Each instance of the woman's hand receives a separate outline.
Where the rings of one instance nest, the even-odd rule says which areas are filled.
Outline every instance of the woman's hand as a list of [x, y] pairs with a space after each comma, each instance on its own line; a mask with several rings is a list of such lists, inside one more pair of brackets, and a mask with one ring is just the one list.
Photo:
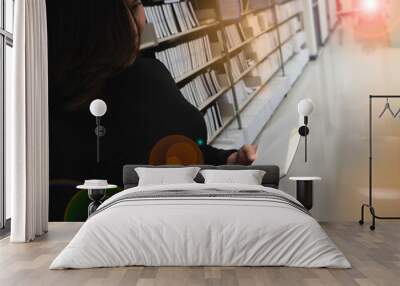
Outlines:
[[229, 156], [227, 160], [227, 164], [247, 165], [251, 165], [256, 159], [257, 155], [256, 154], [257, 150], [257, 146], [255, 145], [246, 144], [241, 147], [237, 152], [233, 153]]

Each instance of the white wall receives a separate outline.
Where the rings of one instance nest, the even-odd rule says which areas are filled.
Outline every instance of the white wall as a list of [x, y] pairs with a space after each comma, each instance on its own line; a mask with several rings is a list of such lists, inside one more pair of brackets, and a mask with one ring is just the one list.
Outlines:
[[303, 0], [304, 14], [304, 25], [307, 37], [307, 46], [309, 50], [311, 56], [316, 56], [318, 52], [317, 42], [316, 39], [315, 32], [315, 28], [313, 16], [312, 4], [312, 0]]
[[[5, 60], [6, 65], [5, 92], [5, 96], [13, 93], [12, 79], [14, 71], [14, 49], [8, 46], [6, 46], [6, 62]], [[12, 218], [11, 217], [11, 188], [8, 181], [6, 179], [5, 182], [5, 195], [6, 199], [5, 201], [6, 215], [6, 219]], [[5, 104], [5, 106], [6, 110], [11, 108], [8, 101], [6, 99]], [[6, 124], [5, 131], [6, 141], [8, 136], [7, 132], [9, 131]], [[10, 171], [6, 169], [5, 171], [6, 173]], [[7, 176], [6, 174], [5, 179]]]
[[[324, 44], [329, 36], [331, 28], [335, 25], [337, 20], [336, 15], [336, 0], [329, 0], [329, 6], [327, 6], [326, 0], [318, 0], [318, 5], [320, 17], [320, 26], [322, 41]], [[312, 0], [303, 0], [304, 14], [304, 22], [307, 38], [307, 45], [311, 55], [316, 56], [318, 52], [314, 19], [312, 5]], [[328, 15], [327, 17], [328, 10], [333, 16], [330, 22], [328, 20]]]
[[387, 0], [387, 5], [388, 5], [387, 9], [388, 13], [388, 20], [391, 46], [393, 47], [400, 48], [400, 1], [398, 0]]
[[353, 4], [354, 0], [341, 0], [341, 8], [342, 6], [341, 12], [347, 13], [345, 12], [351, 12], [353, 9]]
[[327, 14], [326, 0], [318, 0], [318, 5], [320, 17], [320, 26], [322, 42], [325, 43], [329, 35], [329, 30]]
[[329, 25], [329, 29], [332, 30], [336, 24], [337, 22], [337, 14], [336, 0], [329, 0], [328, 2], [328, 6], [327, 8], [330, 14], [330, 17], [328, 25]]

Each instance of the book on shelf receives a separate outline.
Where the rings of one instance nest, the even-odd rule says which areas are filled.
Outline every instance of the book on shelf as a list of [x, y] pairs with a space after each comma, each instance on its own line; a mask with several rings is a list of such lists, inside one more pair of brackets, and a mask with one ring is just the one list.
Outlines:
[[217, 22], [217, 14], [215, 9], [209, 8], [202, 8], [204, 9], [200, 9], [196, 10], [196, 12], [197, 18], [200, 24], [200, 25], [204, 25], [211, 24]]
[[208, 70], [208, 71], [196, 77], [184, 86], [181, 88], [181, 92], [186, 100], [199, 109], [201, 109], [211, 96], [218, 94], [223, 88], [219, 82], [217, 74], [215, 70]]
[[185, 20], [183, 12], [181, 8], [181, 7], [180, 3], [172, 3], [173, 9], [177, 18], [181, 33], [182, 32], [184, 32], [190, 29], [190, 28], [187, 23], [189, 22]]
[[241, 13], [241, 4], [240, 0], [216, 0], [217, 7], [219, 11], [221, 20], [231, 20], [240, 19]]
[[175, 34], [179, 33], [179, 31], [177, 23], [176, 23], [174, 14], [171, 5], [162, 5], [162, 7], [164, 14], [166, 18], [167, 24], [171, 32], [171, 34]]
[[295, 52], [298, 53], [306, 46], [306, 35], [304, 31], [300, 31], [302, 32], [298, 32], [293, 38], [293, 42], [292, 43], [294, 47]]
[[276, 24], [275, 19], [273, 8], [269, 8], [271, 9], [268, 9], [258, 13], [257, 14], [258, 19], [261, 30], [265, 31]]
[[204, 114], [204, 118], [207, 129], [208, 139], [212, 138], [217, 131], [224, 125], [224, 123], [221, 111], [218, 102], [216, 102], [206, 110]]
[[242, 29], [241, 23], [236, 23], [227, 26], [224, 28], [228, 47], [230, 49], [234, 48], [240, 45], [246, 39]]
[[303, 11], [302, 1], [298, 0], [293, 0], [282, 4], [277, 4], [276, 6], [276, 10], [277, 18], [278, 22], [282, 22], [294, 15], [302, 11]]
[[258, 73], [260, 76], [262, 81], [264, 82], [268, 80], [280, 67], [281, 63], [280, 56], [278, 51], [277, 51], [272, 54], [265, 60], [258, 65], [257, 68]]
[[277, 32], [274, 30], [270, 31], [272, 32], [265, 33], [260, 36], [252, 42], [250, 47], [255, 55], [256, 60], [259, 61], [261, 60], [278, 47], [279, 44]]
[[213, 50], [214, 45], [211, 44], [209, 34], [201, 37], [178, 45], [174, 47], [163, 50], [155, 53], [156, 58], [162, 62], [168, 69], [171, 73], [174, 79], [181, 79], [185, 76], [190, 73], [195, 69], [199, 68], [204, 65], [211, 61], [215, 58]]
[[[234, 88], [236, 95], [237, 101], [239, 106], [241, 106], [251, 94], [253, 94], [257, 87], [253, 85], [254, 86], [248, 85], [245, 79], [242, 80], [241, 80], [235, 84]], [[251, 77], [248, 78], [251, 79]]]
[[279, 27], [279, 32], [281, 37], [281, 41], [284, 42], [297, 33], [301, 28], [301, 21], [297, 18], [299, 17], [294, 17], [296, 18], [292, 18], [291, 20], [280, 26]]
[[242, 73], [246, 71], [251, 66], [250, 64], [250, 60], [248, 59], [247, 58], [244, 51], [242, 51], [230, 59], [231, 70], [234, 81], [235, 80], [239, 79], [241, 77]]
[[272, 5], [274, 3], [273, 0], [248, 0], [248, 8], [251, 10], [263, 9], [268, 7]]
[[165, 38], [179, 33], [188, 31], [197, 27], [201, 25], [200, 24], [193, 6], [190, 1], [164, 1], [165, 4], [162, 4], [144, 7], [146, 20], [148, 23], [152, 23], [154, 24], [157, 37], [159, 39]]
[[182, 1], [184, 2], [179, 2], [181, 3], [181, 7], [183, 12], [184, 18], [189, 26], [192, 28], [194, 28], [200, 25], [199, 20], [198, 22], [197, 16], [195, 12], [191, 2], [187, 1]]
[[295, 52], [295, 48], [293, 44], [290, 41], [282, 45], [282, 53], [283, 61], [286, 62]]
[[257, 16], [252, 14], [250, 14], [245, 17], [244, 18], [242, 22], [243, 28], [245, 28], [249, 31], [251, 31], [252, 32], [247, 32], [255, 35], [256, 35], [260, 34], [263, 30], [260, 24], [259, 25], [259, 20]]

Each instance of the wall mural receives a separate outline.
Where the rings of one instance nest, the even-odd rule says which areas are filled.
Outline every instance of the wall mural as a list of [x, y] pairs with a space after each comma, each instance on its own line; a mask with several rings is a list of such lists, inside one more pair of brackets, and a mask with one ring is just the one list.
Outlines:
[[[178, 164], [182, 165], [197, 164], [250, 164], [255, 158], [256, 146], [246, 145], [238, 150], [218, 149], [209, 144], [211, 123], [205, 119], [207, 111], [201, 110], [188, 101], [181, 93], [182, 87], [176, 84], [176, 80], [162, 62], [155, 59], [154, 51], [146, 52], [139, 52], [140, 39], [145, 25], [145, 11], [143, 5], [138, 0], [121, 0], [99, 1], [95, 0], [75, 1], [65, 1], [47, 0], [49, 59], [50, 171], [50, 221], [84, 221], [87, 217], [87, 207], [89, 203], [86, 190], [77, 190], [76, 186], [83, 183], [85, 179], [104, 179], [121, 187], [108, 192], [108, 196], [122, 190], [122, 169], [125, 164]], [[98, 143], [95, 131], [99, 121], [90, 111], [90, 104], [97, 99], [101, 99], [107, 104], [107, 110], [101, 118], [101, 125], [104, 129]], [[223, 117], [215, 111], [210, 116], [221, 123]], [[210, 89], [214, 88], [212, 80], [205, 83]], [[217, 69], [225, 68], [222, 64]]]

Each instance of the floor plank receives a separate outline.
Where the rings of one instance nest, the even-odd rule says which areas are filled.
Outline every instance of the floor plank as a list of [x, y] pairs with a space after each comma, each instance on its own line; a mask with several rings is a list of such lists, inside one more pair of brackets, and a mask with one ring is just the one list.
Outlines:
[[55, 257], [70, 240], [80, 227], [81, 223], [50, 223], [49, 233], [30, 244], [10, 244], [7, 238], [0, 241], [0, 285], [4, 286], [31, 285], [29, 286], [64, 285], [68, 286], [75, 285], [116, 285], [155, 286], [182, 286], [186, 285], [197, 286], [265, 286], [269, 285], [280, 286], [288, 285], [311, 286], [327, 285], [364, 286], [384, 286], [399, 285], [400, 261], [400, 223], [379, 223], [376, 231], [372, 232], [365, 226], [360, 226], [356, 223], [321, 224], [331, 238], [345, 254], [352, 264], [353, 268], [348, 270], [336, 269], [313, 269], [278, 267], [135, 267], [100, 269], [51, 271], [47, 269]]

